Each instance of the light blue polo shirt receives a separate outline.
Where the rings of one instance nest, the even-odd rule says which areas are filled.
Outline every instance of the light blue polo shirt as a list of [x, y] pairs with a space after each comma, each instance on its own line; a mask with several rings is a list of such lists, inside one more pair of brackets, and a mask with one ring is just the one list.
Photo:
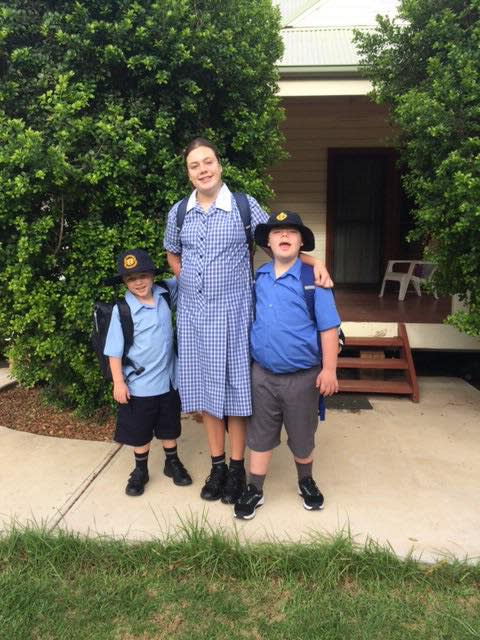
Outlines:
[[312, 320], [307, 307], [301, 275], [301, 262], [298, 258], [290, 269], [277, 279], [272, 262], [265, 264], [257, 270], [255, 288], [256, 310], [250, 336], [252, 357], [262, 367], [274, 373], [289, 373], [319, 365], [322, 360], [316, 333], [340, 326], [340, 320], [331, 290], [316, 287], [314, 295], [316, 327]]
[[[144, 372], [139, 375], [131, 374], [127, 382], [131, 395], [144, 397], [163, 394], [169, 391], [171, 385], [176, 389], [176, 357], [174, 351], [171, 312], [166, 301], [161, 294], [166, 289], [154, 284], [153, 289], [154, 305], [150, 306], [142, 303], [128, 290], [125, 295], [125, 299], [130, 308], [134, 326], [134, 340], [127, 356], [138, 366], [144, 367]], [[123, 357], [124, 340], [119, 317], [118, 307], [114, 306], [104, 349], [104, 356]], [[177, 287], [176, 278], [166, 280], [171, 295], [172, 305], [176, 303], [177, 293]], [[123, 368], [125, 378], [131, 373], [132, 367], [127, 366]]]

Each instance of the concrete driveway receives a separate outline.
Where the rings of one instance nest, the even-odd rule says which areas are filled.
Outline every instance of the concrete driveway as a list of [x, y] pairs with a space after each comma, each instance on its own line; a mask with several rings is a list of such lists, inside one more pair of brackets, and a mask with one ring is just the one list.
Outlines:
[[459, 378], [419, 378], [421, 402], [415, 405], [405, 398], [370, 396], [373, 410], [354, 412], [329, 410], [326, 422], [319, 425], [314, 475], [326, 499], [324, 511], [305, 512], [297, 495], [294, 465], [285, 443], [275, 452], [270, 472], [264, 487], [265, 503], [253, 521], [234, 521], [231, 507], [219, 503], [206, 503], [199, 498], [199, 491], [209, 470], [208, 452], [202, 426], [187, 417], [179, 449], [184, 462], [195, 480], [191, 487], [176, 487], [163, 474], [163, 454], [159, 443], [154, 443], [150, 459], [150, 481], [143, 496], [132, 499], [123, 493], [132, 464], [132, 453], [128, 448], [108, 443], [67, 440], [16, 432], [0, 426], [0, 460], [2, 472], [2, 496], [0, 508], [0, 527], [7, 531], [13, 523], [22, 525], [41, 524], [53, 530], [65, 529], [88, 535], [105, 535], [135, 540], [158, 538], [173, 535], [187, 523], [193, 521], [239, 535], [241, 540], [260, 541], [271, 539], [286, 541], [304, 541], [317, 533], [330, 535], [347, 530], [359, 544], [370, 539], [389, 546], [401, 557], [411, 552], [427, 562], [447, 557], [476, 559], [480, 558], [480, 511], [478, 507], [478, 491], [480, 484], [480, 392]]

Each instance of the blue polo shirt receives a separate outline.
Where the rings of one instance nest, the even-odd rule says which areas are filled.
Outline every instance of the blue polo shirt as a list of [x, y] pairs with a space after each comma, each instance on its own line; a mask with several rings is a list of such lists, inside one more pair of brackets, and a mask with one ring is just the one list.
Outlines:
[[340, 320], [331, 290], [316, 287], [314, 295], [316, 327], [312, 320], [307, 307], [301, 275], [301, 262], [298, 258], [290, 269], [277, 279], [272, 262], [265, 264], [257, 270], [255, 287], [256, 311], [250, 337], [252, 358], [262, 367], [274, 373], [288, 373], [320, 365], [321, 359], [317, 333], [339, 326]]
[[[158, 395], [166, 393], [170, 390], [170, 383], [176, 389], [176, 359], [173, 342], [173, 332], [170, 308], [161, 294], [164, 289], [158, 285], [153, 285], [154, 304], [152, 306], [143, 304], [128, 290], [125, 295], [125, 299], [130, 308], [134, 326], [134, 337], [133, 344], [128, 353], [129, 358], [138, 366], [144, 367], [144, 372], [139, 375], [132, 374], [127, 382], [131, 395], [144, 397]], [[122, 357], [124, 344], [124, 340], [119, 317], [118, 307], [114, 306], [105, 344], [104, 352], [105, 356]], [[173, 278], [166, 281], [170, 291], [172, 304], [176, 302], [177, 292], [177, 281]], [[123, 370], [125, 379], [133, 368], [126, 366]]]

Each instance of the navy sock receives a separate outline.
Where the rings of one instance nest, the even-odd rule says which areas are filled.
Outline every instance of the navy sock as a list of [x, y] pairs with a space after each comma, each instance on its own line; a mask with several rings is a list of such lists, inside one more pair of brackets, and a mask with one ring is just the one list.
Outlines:
[[213, 456], [211, 457], [212, 463], [212, 467], [219, 466], [221, 466], [225, 464], [225, 453], [222, 454], [218, 456]]
[[149, 451], [145, 451], [147, 452], [140, 453], [134, 452], [135, 460], [136, 467], [140, 469], [145, 473], [148, 471], [148, 463]]
[[237, 460], [230, 458], [229, 466], [233, 469], [239, 469], [239, 470], [244, 468], [244, 459], [238, 460]]
[[163, 446], [165, 454], [167, 460], [171, 460], [176, 458], [178, 457], [177, 450], [177, 446], [175, 446], [170, 448], [164, 447]]

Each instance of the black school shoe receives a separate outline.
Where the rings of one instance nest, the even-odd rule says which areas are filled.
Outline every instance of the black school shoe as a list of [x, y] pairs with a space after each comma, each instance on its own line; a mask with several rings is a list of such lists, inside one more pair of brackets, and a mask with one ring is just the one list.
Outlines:
[[264, 504], [264, 500], [263, 491], [257, 489], [253, 484], [249, 484], [243, 492], [239, 499], [236, 502], [234, 508], [234, 514], [236, 518], [248, 520], [254, 518], [256, 513], [256, 508]]
[[131, 473], [126, 487], [125, 492], [128, 496], [141, 496], [144, 492], [144, 487], [147, 482], [148, 484], [149, 478], [148, 471], [144, 472], [140, 468], [136, 467]]
[[218, 465], [213, 465], [210, 474], [207, 478], [200, 494], [201, 498], [208, 501], [214, 501], [220, 499], [222, 496], [223, 488], [226, 480], [228, 469], [226, 463]]
[[239, 468], [231, 467], [231, 465], [228, 469], [227, 475], [223, 489], [221, 499], [222, 503], [227, 504], [235, 504], [242, 494], [246, 487], [246, 473], [244, 467]]
[[175, 485], [182, 486], [187, 486], [192, 484], [192, 479], [191, 477], [180, 460], [176, 457], [177, 458], [166, 459], [164, 469], [164, 473], [167, 477], [172, 478]]
[[306, 510], [318, 510], [323, 509], [324, 503], [324, 497], [318, 488], [314, 480], [311, 476], [307, 476], [299, 481], [298, 488], [298, 493], [303, 499], [303, 505]]

